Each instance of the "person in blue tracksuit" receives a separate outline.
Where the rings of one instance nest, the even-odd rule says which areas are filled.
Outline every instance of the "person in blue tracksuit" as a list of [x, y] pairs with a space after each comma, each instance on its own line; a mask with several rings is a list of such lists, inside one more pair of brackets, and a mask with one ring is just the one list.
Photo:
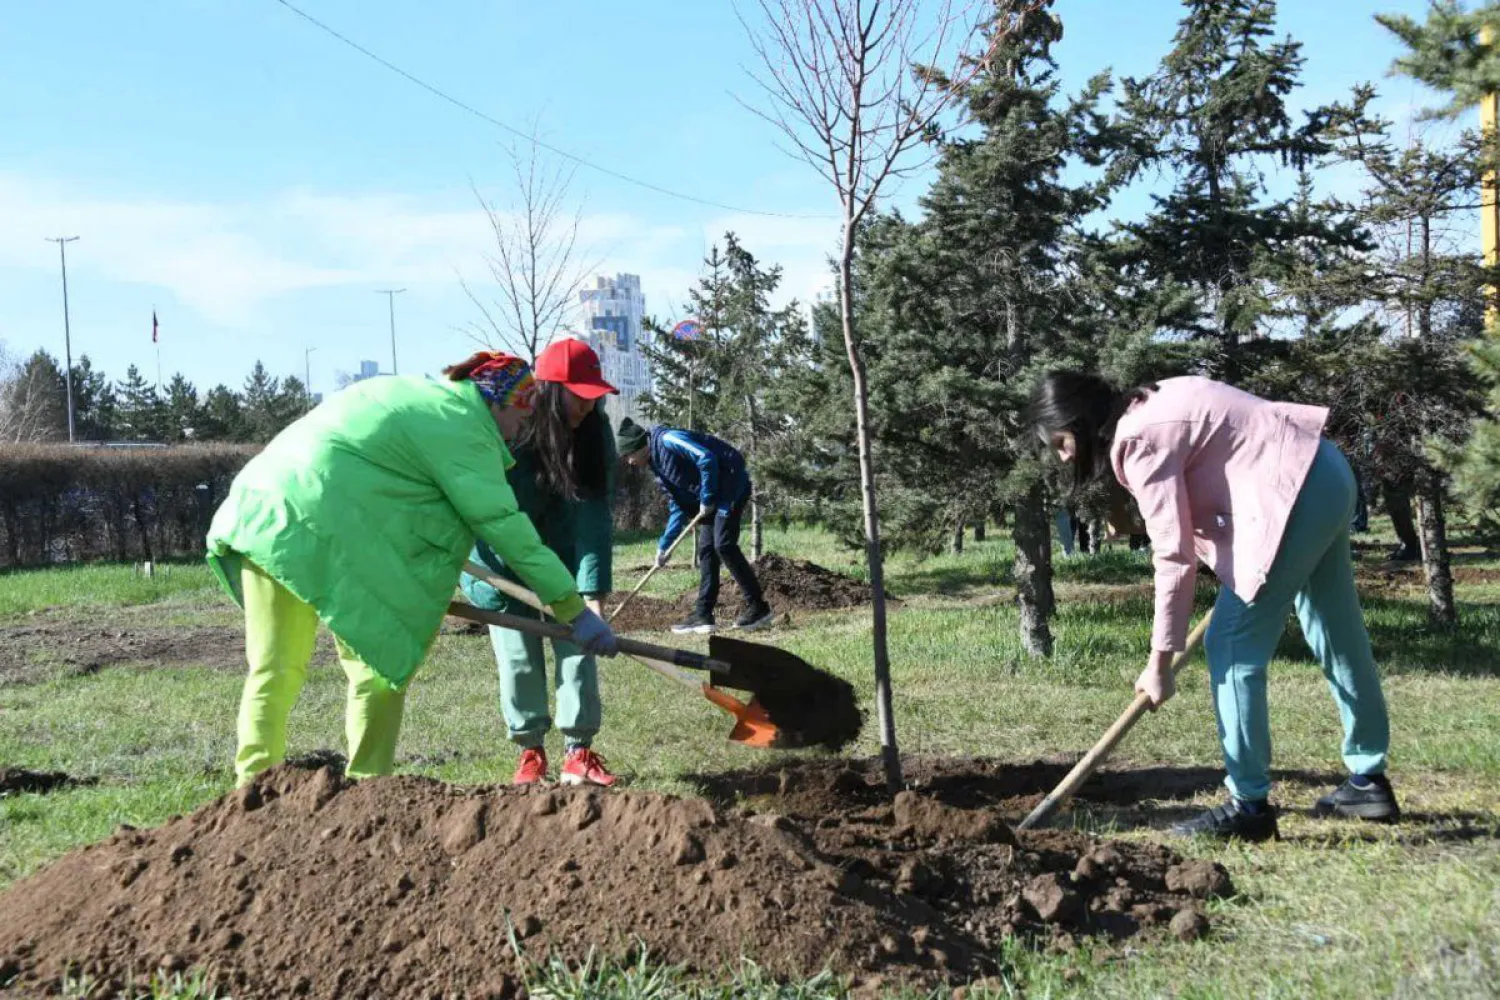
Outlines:
[[715, 630], [714, 610], [718, 600], [720, 563], [727, 567], [743, 594], [745, 606], [733, 625], [739, 629], [754, 629], [769, 624], [773, 615], [753, 570], [739, 546], [742, 517], [751, 495], [750, 480], [743, 456], [732, 445], [710, 434], [661, 426], [648, 430], [626, 417], [617, 431], [618, 451], [622, 459], [633, 466], [649, 466], [669, 503], [669, 520], [659, 543], [656, 565], [664, 565], [668, 548], [697, 514], [703, 517], [696, 534], [701, 583], [694, 614], [672, 629], [677, 633], [707, 633]]

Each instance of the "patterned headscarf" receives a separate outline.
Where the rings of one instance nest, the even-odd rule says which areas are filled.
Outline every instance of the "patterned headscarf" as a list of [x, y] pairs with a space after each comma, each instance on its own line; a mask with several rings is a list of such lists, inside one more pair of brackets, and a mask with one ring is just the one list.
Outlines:
[[468, 376], [487, 401], [500, 407], [513, 406], [522, 409], [530, 409], [535, 387], [535, 382], [531, 368], [523, 359], [501, 352], [492, 352], [489, 358], [476, 365]]

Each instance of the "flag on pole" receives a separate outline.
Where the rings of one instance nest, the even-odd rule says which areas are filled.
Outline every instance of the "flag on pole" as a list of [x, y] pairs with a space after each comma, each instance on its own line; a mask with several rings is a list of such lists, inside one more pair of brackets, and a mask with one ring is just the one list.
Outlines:
[[153, 309], [152, 322], [152, 339], [153, 343], [158, 343], [158, 324], [157, 315]]

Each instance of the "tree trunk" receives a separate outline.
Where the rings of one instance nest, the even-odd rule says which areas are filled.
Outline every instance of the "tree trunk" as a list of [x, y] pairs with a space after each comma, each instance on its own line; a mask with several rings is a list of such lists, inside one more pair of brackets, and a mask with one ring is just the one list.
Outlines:
[[749, 424], [748, 429], [750, 463], [754, 473], [751, 482], [751, 562], [758, 562], [763, 552], [763, 524], [759, 490], [754, 484], [759, 475], [758, 454], [758, 423], [754, 395], [746, 392], [746, 412]]
[[956, 555], [960, 555], [964, 552], [965, 534], [965, 522], [961, 517], [956, 523], [952, 543], [952, 552]]
[[1446, 516], [1444, 506], [1445, 482], [1441, 472], [1429, 469], [1422, 472], [1418, 478], [1418, 500], [1422, 547], [1422, 560], [1428, 587], [1428, 617], [1433, 625], [1446, 628], [1456, 626], [1458, 619], [1454, 593], [1450, 554], [1446, 534]]
[[1015, 507], [1013, 534], [1016, 549], [1015, 572], [1021, 636], [1024, 648], [1033, 656], [1050, 657], [1054, 645], [1048, 622], [1055, 609], [1055, 599], [1052, 586], [1051, 533], [1044, 492], [1038, 483]]
[[888, 791], [893, 795], [903, 786], [902, 770], [894, 724], [888, 643], [882, 552], [869, 412], [867, 375], [854, 330], [852, 264], [855, 236], [853, 221], [846, 213], [839, 269], [840, 287], [841, 325], [853, 382], [857, 438], [860, 463], [862, 497], [872, 608], [872, 638], [878, 722]]
[[986, 527], [987, 517], [981, 516], [975, 520], [973, 525], [974, 531], [974, 541], [983, 543], [986, 539]]

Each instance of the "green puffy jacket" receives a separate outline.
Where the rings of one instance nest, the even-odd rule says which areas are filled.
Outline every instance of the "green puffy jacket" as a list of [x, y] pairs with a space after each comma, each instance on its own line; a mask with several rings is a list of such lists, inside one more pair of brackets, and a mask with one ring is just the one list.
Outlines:
[[406, 686], [433, 641], [475, 538], [481, 538], [568, 622], [584, 609], [570, 572], [542, 543], [531, 521], [520, 512], [504, 473], [514, 462], [483, 399], [473, 384], [392, 376], [367, 380], [341, 391], [283, 431], [241, 471], [214, 519], [207, 538], [208, 560], [221, 584], [240, 604], [240, 560], [247, 557], [316, 611], [330, 630], [398, 691]]
[[[601, 496], [567, 500], [545, 491], [539, 482], [540, 464], [533, 450], [518, 450], [507, 477], [521, 511], [528, 515], [546, 545], [557, 555], [573, 575], [580, 594], [601, 597], [612, 591], [613, 517], [612, 504], [618, 460], [614, 433], [600, 403], [597, 422], [591, 418], [586, 430], [600, 435], [599, 446], [605, 466], [605, 493]], [[470, 601], [480, 607], [530, 615], [526, 606], [505, 596], [489, 585], [464, 573], [460, 586]], [[471, 558], [510, 579], [518, 579], [507, 567], [507, 561], [482, 540], [477, 542]]]

